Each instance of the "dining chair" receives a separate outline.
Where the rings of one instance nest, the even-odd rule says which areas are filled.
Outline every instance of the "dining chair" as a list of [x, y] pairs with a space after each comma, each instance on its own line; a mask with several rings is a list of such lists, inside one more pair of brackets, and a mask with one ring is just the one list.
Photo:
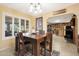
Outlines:
[[17, 40], [16, 38], [17, 42], [16, 41], [17, 45], [17, 51], [16, 51], [18, 56], [25, 56], [23, 55], [27, 54], [27, 50], [30, 46], [31, 43], [29, 42], [25, 42], [23, 35], [22, 31], [21, 33], [20, 31], [17, 35]]
[[[41, 54], [44, 55], [51, 55], [51, 51], [50, 51], [52, 44], [51, 46], [52, 40], [52, 33], [51, 32], [47, 32], [46, 37], [43, 39], [45, 39], [41, 44], [40, 42], [41, 50]], [[48, 52], [48, 53], [47, 54], [47, 52]]]

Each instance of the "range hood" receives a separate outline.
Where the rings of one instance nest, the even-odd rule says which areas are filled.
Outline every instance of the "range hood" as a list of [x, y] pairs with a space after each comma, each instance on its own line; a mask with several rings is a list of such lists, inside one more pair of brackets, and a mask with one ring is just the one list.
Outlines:
[[48, 24], [52, 24], [61, 23], [69, 23], [71, 21], [74, 14], [67, 14], [63, 15], [52, 17], [48, 19]]

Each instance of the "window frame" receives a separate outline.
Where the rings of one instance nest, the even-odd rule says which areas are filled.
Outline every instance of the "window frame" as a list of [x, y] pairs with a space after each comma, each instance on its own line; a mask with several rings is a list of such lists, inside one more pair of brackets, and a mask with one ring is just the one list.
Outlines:
[[[13, 26], [15, 24], [14, 22], [16, 22], [14, 21], [15, 20], [15, 18], [18, 18], [18, 21], [19, 21], [19, 32], [20, 32], [20, 18], [15, 16], [15, 15], [13, 19]], [[14, 28], [13, 28], [13, 36], [16, 36], [14, 35]], [[14, 26], [13, 27], [14, 27]]]
[[[30, 28], [30, 24], [31, 24], [29, 20], [26, 20], [25, 23], [25, 25], [26, 31], [31, 29], [29, 29]], [[28, 28], [27, 30], [27, 26], [26, 22], [28, 21]]]
[[[23, 19], [24, 21], [24, 26], [23, 27], [25, 27], [25, 22], [26, 20], [22, 18], [20, 20], [20, 24]], [[22, 26], [22, 24], [19, 26], [21, 26], [20, 29]], [[24, 28], [24, 32], [26, 29]], [[21, 30], [22, 32], [22, 29]]]
[[10, 38], [12, 39], [13, 37], [14, 39], [13, 34], [13, 29], [12, 32], [12, 36], [7, 36], [6, 38], [5, 33], [5, 17], [8, 16], [12, 18], [12, 30], [13, 28], [13, 16], [11, 14], [7, 13], [3, 13], [2, 16], [2, 40], [6, 40]]

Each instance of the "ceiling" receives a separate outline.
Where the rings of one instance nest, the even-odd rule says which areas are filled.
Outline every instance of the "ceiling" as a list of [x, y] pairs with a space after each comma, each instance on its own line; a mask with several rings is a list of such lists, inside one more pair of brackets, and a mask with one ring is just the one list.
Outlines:
[[41, 5], [42, 12], [40, 13], [34, 14], [34, 13], [29, 11], [30, 7], [29, 9], [29, 3], [3, 3], [0, 5], [3, 5], [17, 10], [21, 12], [26, 13], [33, 16], [37, 17], [39, 15], [47, 13], [52, 11], [56, 11], [62, 9], [71, 5], [73, 5], [73, 3], [40, 3]]

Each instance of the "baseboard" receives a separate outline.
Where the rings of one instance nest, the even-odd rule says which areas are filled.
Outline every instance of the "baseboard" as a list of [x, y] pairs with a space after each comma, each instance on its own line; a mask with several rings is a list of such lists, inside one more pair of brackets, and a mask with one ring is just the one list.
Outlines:
[[6, 48], [1, 48], [0, 51], [2, 51], [8, 49], [12, 49], [12, 47], [8, 47]]
[[1, 48], [0, 51], [2, 51], [10, 48]]

